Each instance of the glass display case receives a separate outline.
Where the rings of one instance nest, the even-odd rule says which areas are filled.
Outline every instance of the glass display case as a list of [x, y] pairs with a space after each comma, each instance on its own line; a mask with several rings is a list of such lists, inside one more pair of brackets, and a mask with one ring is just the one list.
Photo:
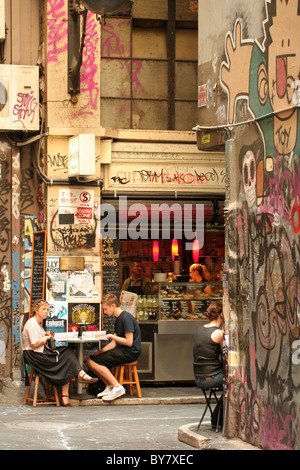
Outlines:
[[158, 283], [158, 320], [175, 320], [179, 321], [186, 320], [197, 320], [206, 319], [205, 313], [209, 304], [213, 301], [219, 300], [222, 301], [223, 291], [221, 282], [213, 282], [209, 283], [205, 282], [197, 283], [178, 283]]
[[137, 312], [136, 316], [139, 321], [148, 320], [179, 320], [197, 320], [206, 319], [205, 313], [208, 306], [212, 301], [221, 300], [223, 295], [222, 286], [221, 282], [182, 283], [174, 282], [161, 282], [157, 283], [152, 283], [147, 286], [147, 294], [138, 297], [137, 302]]
[[223, 291], [221, 282], [199, 283], [160, 282], [149, 284], [147, 294], [138, 298], [137, 317], [140, 324], [142, 335], [142, 355], [138, 362], [143, 364], [144, 372], [151, 369], [151, 373], [141, 373], [141, 378], [145, 380], [166, 381], [193, 381], [193, 342], [196, 329], [207, 322], [205, 313], [209, 304], [217, 300], [222, 301]]

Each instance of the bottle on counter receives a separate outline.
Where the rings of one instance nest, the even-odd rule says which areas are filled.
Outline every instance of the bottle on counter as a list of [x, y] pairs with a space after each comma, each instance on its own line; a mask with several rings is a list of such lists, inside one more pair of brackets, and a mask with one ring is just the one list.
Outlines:
[[143, 320], [144, 311], [143, 306], [143, 299], [141, 295], [139, 295], [137, 301], [137, 312], [136, 316], [138, 320]]
[[174, 276], [176, 276], [181, 274], [181, 264], [179, 255], [175, 255], [174, 266]]

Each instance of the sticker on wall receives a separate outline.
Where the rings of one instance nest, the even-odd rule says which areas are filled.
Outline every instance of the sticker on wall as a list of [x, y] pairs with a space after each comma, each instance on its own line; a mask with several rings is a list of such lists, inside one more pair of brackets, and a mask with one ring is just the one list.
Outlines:
[[63, 271], [60, 271], [59, 266], [59, 257], [55, 257], [47, 256], [46, 259], [46, 298], [49, 302], [58, 301], [62, 302], [67, 300], [68, 273]]
[[80, 326], [86, 327], [86, 330], [99, 330], [99, 303], [68, 303], [68, 331], [78, 331]]
[[94, 284], [93, 286], [94, 278], [94, 274], [93, 265], [86, 263], [83, 271], [74, 271], [70, 272], [69, 297], [69, 301], [73, 302], [78, 301], [83, 301], [92, 299], [97, 300], [98, 298], [98, 291], [93, 292]]
[[93, 219], [94, 197], [94, 190], [64, 188], [59, 190], [59, 207], [58, 218], [60, 226], [61, 225], [86, 224], [90, 224]]
[[62, 333], [68, 330], [68, 302], [52, 301], [50, 303], [49, 314], [45, 322], [45, 327], [46, 331], [50, 331], [53, 333], [53, 337], [57, 333]]
[[207, 103], [206, 90], [206, 84], [202, 85], [199, 85], [198, 88], [198, 107], [206, 107]]

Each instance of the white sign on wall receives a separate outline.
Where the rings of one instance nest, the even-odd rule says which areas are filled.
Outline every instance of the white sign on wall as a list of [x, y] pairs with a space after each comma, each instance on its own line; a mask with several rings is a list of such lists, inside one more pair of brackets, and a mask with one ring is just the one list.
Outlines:
[[60, 224], [64, 225], [77, 224], [87, 224], [91, 222], [93, 218], [94, 198], [94, 190], [65, 188], [59, 190], [59, 218]]

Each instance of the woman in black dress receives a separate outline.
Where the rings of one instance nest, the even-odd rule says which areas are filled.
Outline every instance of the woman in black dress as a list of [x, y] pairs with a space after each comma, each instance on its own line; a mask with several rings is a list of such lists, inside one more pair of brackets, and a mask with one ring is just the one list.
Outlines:
[[49, 303], [44, 300], [38, 300], [32, 305], [33, 315], [26, 323], [23, 330], [23, 348], [24, 360], [51, 383], [62, 388], [62, 406], [71, 406], [69, 399], [69, 381], [78, 375], [78, 381], [82, 383], [93, 383], [97, 381], [97, 378], [93, 378], [84, 372], [74, 352], [66, 347], [59, 347], [55, 350], [50, 349], [46, 344], [52, 336], [42, 328], [42, 323], [47, 318], [49, 311]]

